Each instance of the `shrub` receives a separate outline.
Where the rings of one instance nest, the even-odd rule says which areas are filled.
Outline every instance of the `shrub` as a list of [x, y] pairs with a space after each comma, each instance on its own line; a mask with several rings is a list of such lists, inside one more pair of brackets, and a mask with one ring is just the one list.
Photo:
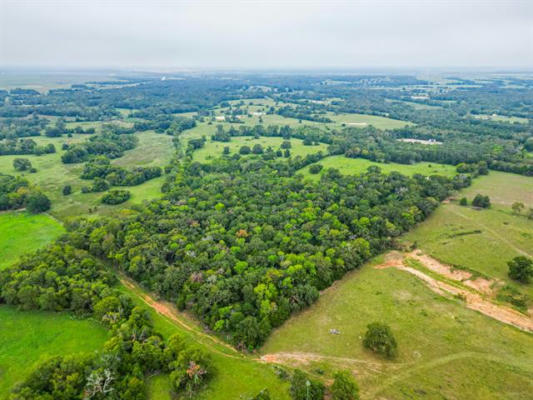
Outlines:
[[462, 206], [466, 206], [468, 205], [468, 201], [466, 197], [462, 197], [464, 198], [461, 198], [459, 204]]
[[517, 256], [508, 262], [509, 269], [508, 274], [510, 278], [518, 281], [524, 283], [528, 283], [532, 275], [533, 277], [533, 261], [525, 256]]
[[109, 189], [109, 183], [105, 180], [101, 178], [98, 177], [94, 179], [93, 186], [91, 187], [91, 191], [94, 192], [101, 192], [105, 191]]
[[490, 199], [488, 196], [484, 196], [480, 194], [476, 194], [476, 195], [472, 201], [472, 205], [476, 207], [485, 208], [490, 208], [491, 204], [490, 203]]
[[367, 325], [367, 331], [363, 340], [363, 345], [367, 348], [375, 352], [388, 358], [394, 358], [397, 354], [397, 343], [388, 325], [377, 322]]
[[242, 145], [240, 149], [239, 150], [239, 154], [244, 155], [250, 154], [251, 152], [251, 150], [249, 146], [245, 145], [243, 147]]
[[334, 382], [331, 387], [332, 400], [359, 400], [359, 390], [357, 384], [349, 371], [339, 371], [334, 374]]
[[325, 387], [321, 382], [314, 380], [310, 379], [309, 376], [302, 371], [298, 369], [294, 373], [294, 374], [291, 380], [290, 393], [292, 400], [322, 400], [324, 397]]
[[46, 211], [50, 209], [51, 203], [48, 197], [42, 193], [38, 192], [34, 192], [29, 194], [26, 200], [26, 207], [30, 213], [38, 213]]
[[255, 154], [263, 154], [264, 151], [262, 145], [260, 144], [255, 144], [252, 149], [252, 152]]
[[125, 190], [111, 190], [111, 191], [107, 193], [101, 198], [101, 202], [105, 204], [111, 205], [115, 205], [120, 204], [126, 201], [130, 198], [131, 195], [129, 191]]
[[72, 193], [72, 189], [71, 185], [65, 185], [63, 188], [62, 192], [64, 196], [69, 195]]
[[323, 168], [324, 167], [320, 164], [314, 164], [309, 167], [309, 172], [312, 174], [318, 174]]
[[210, 357], [207, 353], [199, 349], [189, 348], [185, 348], [179, 352], [176, 360], [171, 362], [169, 366], [172, 371], [170, 374], [170, 380], [174, 390], [179, 391], [184, 390], [191, 399], [199, 389], [206, 384], [213, 374], [213, 369]]
[[24, 171], [29, 170], [33, 167], [31, 163], [28, 159], [24, 158], [15, 158], [13, 161], [13, 166], [15, 170], [20, 171]]
[[290, 149], [291, 147], [291, 142], [288, 140], [284, 140], [281, 145], [280, 147], [283, 149]]

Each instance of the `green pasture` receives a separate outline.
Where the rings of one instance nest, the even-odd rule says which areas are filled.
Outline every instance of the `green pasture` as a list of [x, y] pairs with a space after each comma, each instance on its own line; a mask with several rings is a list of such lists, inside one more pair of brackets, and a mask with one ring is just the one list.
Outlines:
[[77, 319], [68, 314], [61, 313], [30, 311], [19, 311], [13, 307], [2, 305], [0, 309], [0, 398], [4, 398], [9, 394], [9, 390], [18, 382], [24, 379], [36, 364], [48, 357], [81, 353], [88, 353], [102, 349], [104, 343], [110, 334], [106, 329], [92, 320], [84, 319]]
[[326, 157], [317, 163], [323, 166], [322, 172], [318, 174], [311, 174], [309, 171], [309, 166], [302, 168], [300, 171], [304, 176], [317, 181], [322, 173], [329, 168], [337, 168], [342, 174], [351, 175], [364, 173], [369, 167], [374, 166], [379, 167], [383, 173], [388, 173], [395, 171], [407, 175], [421, 174], [426, 176], [435, 175], [440, 175], [452, 177], [456, 174], [455, 167], [448, 165], [432, 163], [422, 162], [415, 164], [381, 163], [371, 161], [366, 159], [358, 158], [348, 158], [340, 155]]
[[[245, 145], [251, 148], [256, 144], [260, 144], [265, 151], [269, 146], [275, 151], [279, 149], [284, 140], [282, 137], [261, 137], [257, 139], [250, 137], [232, 137], [230, 142], [208, 141], [203, 148], [196, 150], [193, 154], [194, 161], [204, 162], [208, 160], [217, 158], [222, 156], [223, 151], [226, 146], [230, 148], [230, 154], [238, 153], [240, 148]], [[303, 145], [303, 140], [293, 138], [290, 140], [291, 144], [290, 152], [292, 157], [299, 156], [305, 157], [307, 155], [317, 153], [321, 150], [325, 155], [327, 152], [327, 145], [323, 144], [307, 146]]]

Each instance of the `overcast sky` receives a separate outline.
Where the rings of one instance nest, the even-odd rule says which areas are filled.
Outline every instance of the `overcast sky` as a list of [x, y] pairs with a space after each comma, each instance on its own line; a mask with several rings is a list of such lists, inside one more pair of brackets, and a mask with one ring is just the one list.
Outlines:
[[294, 0], [276, 1], [199, 0], [193, 1], [99, 0], [0, 0], [0, 66], [59, 67], [167, 68], [232, 68], [247, 69], [290, 68], [449, 67], [476, 67], [480, 66], [533, 68], [533, 0], [437, 1], [433, 0], [389, 1]]

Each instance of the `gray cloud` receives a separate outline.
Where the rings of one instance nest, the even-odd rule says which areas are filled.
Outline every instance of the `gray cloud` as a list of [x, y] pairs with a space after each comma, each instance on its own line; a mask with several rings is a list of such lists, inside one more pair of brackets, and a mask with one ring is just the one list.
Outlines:
[[323, 68], [334, 67], [357, 68], [380, 67], [443, 67], [480, 66], [533, 68], [533, 2], [529, 0], [488, 1], [383, 1], [311, 1], [248, 1], [226, 0], [169, 1], [11, 0], [0, 0], [0, 66], [163, 68]]

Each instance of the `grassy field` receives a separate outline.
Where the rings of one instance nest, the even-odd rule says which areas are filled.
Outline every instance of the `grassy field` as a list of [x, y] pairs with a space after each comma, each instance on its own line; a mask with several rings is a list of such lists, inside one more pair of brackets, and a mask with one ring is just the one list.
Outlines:
[[502, 122], [516, 123], [527, 124], [529, 120], [526, 118], [510, 116], [497, 115], [493, 114], [492, 115], [482, 114], [476, 114], [471, 116], [474, 118], [479, 119], [481, 119]]
[[357, 127], [374, 126], [375, 128], [384, 130], [400, 128], [414, 124], [410, 122], [392, 119], [379, 116], [352, 113], [348, 114], [340, 114], [336, 115], [332, 114], [327, 114], [336, 124], [344, 124], [348, 127]]
[[51, 217], [45, 214], [32, 215], [26, 212], [4, 212], [0, 214], [0, 269], [9, 265], [17, 259], [21, 254], [33, 251], [51, 242], [65, 231], [61, 224]]
[[[369, 167], [374, 166], [381, 168], [382, 172], [387, 173], [394, 171], [407, 175], [412, 175], [416, 173], [427, 175], [442, 175], [451, 177], [456, 174], [454, 166], [423, 162], [411, 165], [392, 163], [379, 163], [360, 158], [348, 158], [339, 155], [327, 157], [317, 163], [323, 165], [323, 171], [329, 168], [336, 168], [343, 174], [359, 174], [365, 172]], [[299, 171], [307, 177], [316, 180], [320, 178], [320, 174], [309, 174], [309, 165]]]
[[[279, 149], [284, 139], [280, 137], [263, 137], [256, 139], [252, 137], [232, 137], [230, 142], [221, 142], [209, 140], [204, 147], [194, 152], [193, 157], [194, 161], [202, 162], [222, 156], [223, 149], [227, 146], [230, 148], [230, 154], [238, 153], [240, 147], [246, 145], [251, 148], [256, 144], [260, 144], [265, 150], [270, 146], [274, 151]], [[292, 146], [290, 150], [292, 157], [299, 156], [303, 157], [309, 154], [313, 154], [322, 151], [325, 155], [327, 152], [327, 145], [323, 144], [308, 146], [303, 145], [303, 141], [299, 139], [291, 139], [291, 144]]]
[[528, 294], [533, 300], [533, 285], [518, 285], [509, 280], [507, 273], [508, 269], [507, 262], [515, 256], [525, 255], [533, 258], [533, 221], [528, 219], [523, 215], [513, 215], [511, 208], [512, 202], [519, 201], [529, 207], [533, 207], [533, 178], [517, 175], [491, 171], [489, 175], [476, 179], [472, 186], [459, 193], [457, 197], [467, 197], [470, 201], [478, 193], [489, 196], [492, 204], [490, 209], [478, 210], [468, 207], [461, 207], [455, 201], [442, 206], [426, 221], [406, 236], [406, 240], [417, 243], [418, 247], [441, 261], [451, 264], [462, 266], [492, 278], [499, 279]]
[[0, 398], [5, 398], [15, 383], [23, 379], [32, 369], [35, 364], [46, 357], [90, 352], [101, 349], [108, 336], [108, 331], [94, 321], [88, 320], [78, 320], [66, 314], [42, 312], [21, 312], [12, 307], [0, 306]]
[[[281, 353], [280, 358], [303, 366], [311, 372], [325, 371], [327, 378], [334, 368], [345, 367], [352, 369], [360, 384], [363, 399], [385, 398], [390, 399], [418, 398], [439, 399], [527, 399], [533, 389], [533, 336], [468, 309], [460, 299], [446, 298], [433, 292], [415, 276], [393, 268], [375, 270], [374, 265], [383, 262], [379, 257], [323, 292], [317, 303], [291, 319], [273, 333], [261, 350], [263, 354]], [[442, 261], [462, 266], [488, 277], [499, 279], [532, 297], [531, 284], [526, 286], [510, 283], [507, 277], [507, 260], [517, 255], [531, 253], [533, 248], [533, 221], [512, 214], [510, 206], [514, 201], [521, 201], [528, 206], [533, 206], [533, 178], [492, 172], [488, 175], [477, 179], [472, 186], [457, 195], [471, 198], [477, 193], [489, 195], [493, 203], [492, 209], [481, 211], [457, 205], [454, 201], [443, 205], [430, 218], [404, 237], [408, 243], [416, 242], [420, 249]], [[399, 344], [399, 357], [394, 361], [386, 361], [365, 350], [361, 344], [367, 323], [381, 321], [390, 325]], [[340, 335], [329, 334], [330, 329], [340, 330]]]
[[[56, 146], [57, 153], [38, 156], [33, 155], [17, 156], [0, 156], [0, 170], [4, 173], [15, 175], [23, 175], [33, 184], [38, 186], [48, 195], [52, 202], [52, 208], [50, 214], [60, 219], [70, 216], [90, 214], [89, 209], [95, 209], [100, 215], [112, 215], [121, 209], [137, 203], [159, 197], [164, 177], [151, 180], [140, 185], [126, 188], [133, 194], [129, 201], [118, 206], [108, 206], [100, 203], [100, 199], [103, 193], [81, 193], [81, 187], [91, 185], [90, 181], [82, 180], [80, 177], [84, 164], [65, 164], [61, 162], [62, 144], [79, 142], [87, 139], [88, 135], [75, 135], [71, 138], [66, 137], [56, 138], [38, 137], [33, 139], [42, 144], [52, 143]], [[125, 152], [124, 157], [111, 161], [115, 164], [128, 168], [136, 166], [164, 166], [169, 162], [174, 152], [171, 136], [158, 134], [152, 131], [136, 133], [139, 138], [139, 145], [135, 149]], [[32, 174], [15, 171], [12, 164], [16, 157], [28, 158], [37, 169], [37, 173]], [[62, 187], [68, 184], [72, 186], [73, 192], [70, 196], [62, 196]]]
[[[385, 398], [390, 399], [421, 398], [479, 399], [528, 398], [532, 387], [533, 363], [533, 336], [501, 324], [466, 308], [460, 300], [448, 299], [434, 293], [414, 276], [395, 269], [375, 269], [370, 262], [323, 292], [317, 303], [290, 320], [272, 334], [262, 349], [263, 354], [283, 352], [293, 354], [284, 356], [297, 364], [307, 361], [306, 368], [311, 371], [326, 370], [326, 378], [334, 368], [348, 368], [352, 370], [360, 384], [363, 399]], [[362, 339], [368, 323], [382, 321], [390, 325], [399, 344], [399, 357], [393, 361], [387, 361], [362, 348]], [[340, 335], [330, 335], [329, 329], [339, 329]]]

